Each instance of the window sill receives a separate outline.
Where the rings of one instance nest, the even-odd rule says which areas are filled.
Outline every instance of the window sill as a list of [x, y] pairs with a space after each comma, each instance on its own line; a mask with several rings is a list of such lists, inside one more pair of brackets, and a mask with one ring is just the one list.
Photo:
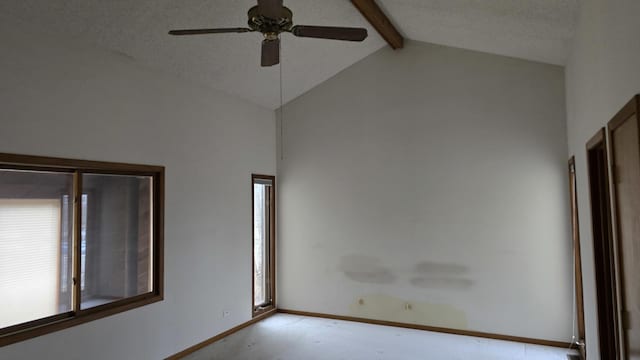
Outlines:
[[12, 344], [58, 331], [99, 319], [140, 307], [162, 301], [164, 296], [155, 294], [145, 294], [139, 296], [99, 306], [95, 308], [84, 310], [79, 313], [57, 321], [0, 336], [0, 347]]
[[254, 318], [255, 317], [256, 317], [264, 314], [268, 312], [272, 311], [276, 309], [274, 305], [265, 305], [267, 306], [254, 307], [252, 313]]

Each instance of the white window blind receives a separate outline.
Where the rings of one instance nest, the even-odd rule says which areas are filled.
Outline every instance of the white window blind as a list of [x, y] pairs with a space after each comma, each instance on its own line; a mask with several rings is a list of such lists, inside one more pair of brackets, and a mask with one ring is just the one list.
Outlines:
[[0, 328], [38, 319], [58, 314], [59, 263], [61, 227], [61, 205], [59, 199], [0, 199]]

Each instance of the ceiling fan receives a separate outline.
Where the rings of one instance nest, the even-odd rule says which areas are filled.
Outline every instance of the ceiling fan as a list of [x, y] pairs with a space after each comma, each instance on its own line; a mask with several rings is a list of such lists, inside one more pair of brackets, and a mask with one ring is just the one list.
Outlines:
[[367, 30], [363, 28], [293, 25], [293, 15], [291, 10], [283, 6], [283, 0], [257, 0], [258, 5], [251, 8], [248, 12], [248, 28], [221, 28], [203, 29], [173, 30], [168, 33], [174, 35], [195, 35], [229, 33], [259, 32], [263, 34], [261, 63], [262, 67], [277, 65], [280, 61], [280, 33], [288, 32], [298, 37], [353, 41], [362, 41], [367, 38]]

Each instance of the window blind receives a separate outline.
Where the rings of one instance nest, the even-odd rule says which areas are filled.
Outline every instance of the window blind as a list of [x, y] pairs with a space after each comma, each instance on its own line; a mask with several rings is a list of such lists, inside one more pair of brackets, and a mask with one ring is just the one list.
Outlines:
[[57, 314], [58, 310], [59, 262], [61, 227], [61, 204], [59, 199], [0, 199], [0, 328], [9, 326]]

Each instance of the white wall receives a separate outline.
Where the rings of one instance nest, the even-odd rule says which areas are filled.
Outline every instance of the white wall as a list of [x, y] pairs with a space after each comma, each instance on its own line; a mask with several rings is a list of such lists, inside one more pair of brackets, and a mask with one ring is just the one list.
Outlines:
[[395, 52], [384, 48], [287, 105], [284, 112], [284, 158], [279, 161], [279, 304], [281, 308], [400, 321], [551, 340], [570, 341], [572, 333], [572, 282], [567, 185], [567, 158], [563, 68], [487, 54], [409, 41], [405, 49]]
[[[165, 301], [27, 341], [0, 348], [0, 359], [78, 359], [111, 360], [115, 359], [158, 360], [173, 354], [251, 318], [251, 217], [250, 176], [252, 172], [271, 174], [275, 173], [275, 122], [273, 112], [208, 89], [191, 85], [179, 79], [141, 67], [125, 56], [59, 41], [43, 34], [25, 35], [7, 25], [0, 34], [0, 102], [0, 152], [162, 165], [166, 166], [165, 282], [166, 288]], [[222, 310], [230, 310], [231, 316], [222, 319]]]
[[640, 93], [640, 21], [640, 2], [636, 0], [582, 0], [577, 30], [566, 72], [568, 127], [569, 151], [576, 156], [577, 175], [585, 301], [587, 346], [588, 359], [599, 359], [599, 353], [593, 249], [591, 227], [585, 143], [616, 114], [635, 94]]

